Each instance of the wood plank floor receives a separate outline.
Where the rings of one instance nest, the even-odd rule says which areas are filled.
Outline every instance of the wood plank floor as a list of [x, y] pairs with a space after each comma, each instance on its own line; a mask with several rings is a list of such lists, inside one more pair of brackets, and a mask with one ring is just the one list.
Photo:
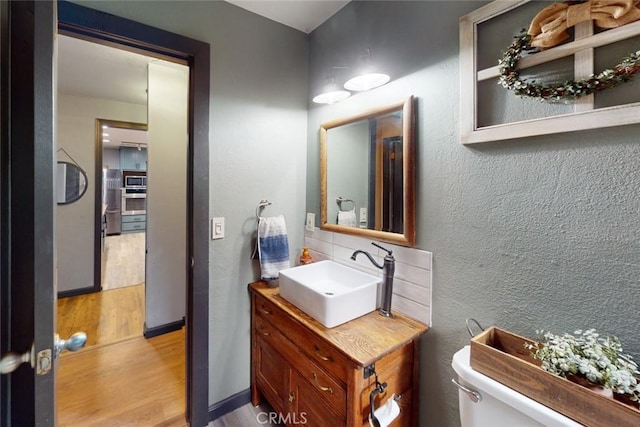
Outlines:
[[88, 337], [86, 346], [88, 347], [98, 344], [106, 344], [137, 336], [141, 336], [143, 332], [144, 316], [144, 284], [132, 286], [65, 298], [59, 299], [57, 305], [58, 314], [57, 319], [58, 332], [61, 337], [65, 338], [78, 331], [85, 331]]
[[107, 345], [99, 345], [73, 353], [68, 352], [61, 355], [57, 378], [58, 426], [184, 426], [185, 390], [184, 329], [149, 339], [138, 337]]
[[[142, 337], [144, 313], [144, 284], [141, 284], [58, 300], [58, 330], [61, 337], [66, 338], [76, 331], [85, 331], [89, 337], [85, 348], [75, 353], [66, 352], [61, 355], [57, 377], [58, 426], [119, 427], [129, 426], [142, 427], [185, 427], [184, 413], [185, 399], [184, 330], [148, 339]], [[209, 423], [209, 427], [270, 427], [278, 425], [266, 422], [268, 414], [272, 409], [266, 404], [254, 408], [250, 403]]]
[[[73, 353], [67, 352], [61, 354], [57, 378], [58, 427], [86, 426], [91, 427], [182, 427], [186, 425], [184, 418], [185, 399], [184, 329], [149, 339], [138, 337], [107, 345], [99, 345]], [[255, 408], [249, 403], [234, 411], [209, 423], [209, 427], [275, 427], [283, 424], [267, 423], [271, 407], [265, 403]]]
[[145, 281], [145, 245], [146, 233], [142, 232], [126, 233], [118, 235], [110, 236], [106, 236], [105, 241], [105, 250], [103, 256], [104, 262], [102, 276], [102, 286], [103, 290], [112, 289], [138, 284]]

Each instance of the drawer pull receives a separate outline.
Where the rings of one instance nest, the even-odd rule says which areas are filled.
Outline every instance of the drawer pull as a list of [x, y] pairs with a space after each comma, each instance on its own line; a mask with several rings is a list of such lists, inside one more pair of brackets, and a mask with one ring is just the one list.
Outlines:
[[266, 336], [266, 337], [271, 336], [270, 332], [265, 331], [262, 327], [260, 331], [261, 335]]
[[288, 400], [291, 404], [292, 403], [295, 401], [295, 396], [294, 392], [290, 392], [289, 397], [288, 395]]
[[272, 311], [267, 309], [263, 304], [261, 307], [261, 311], [263, 314], [270, 315], [272, 314]]
[[319, 384], [317, 376], [315, 372], [312, 373], [314, 382], [321, 391], [323, 391], [333, 394], [333, 391], [331, 387], [324, 387]]
[[324, 361], [326, 361], [333, 362], [333, 358], [330, 356], [325, 356], [320, 353], [320, 348], [316, 345], [314, 345], [315, 353], [317, 357]]

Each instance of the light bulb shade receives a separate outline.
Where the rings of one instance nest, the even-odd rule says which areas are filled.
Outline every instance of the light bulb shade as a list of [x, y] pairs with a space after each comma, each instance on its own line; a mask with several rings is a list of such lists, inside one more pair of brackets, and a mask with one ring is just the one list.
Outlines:
[[369, 73], [356, 76], [347, 81], [344, 85], [345, 89], [349, 90], [358, 91], [364, 91], [372, 89], [383, 85], [390, 81], [390, 76], [386, 74], [380, 73]]
[[326, 92], [316, 96], [311, 100], [315, 103], [326, 104], [332, 104], [345, 99], [351, 96], [350, 92], [342, 90], [336, 90], [334, 91]]

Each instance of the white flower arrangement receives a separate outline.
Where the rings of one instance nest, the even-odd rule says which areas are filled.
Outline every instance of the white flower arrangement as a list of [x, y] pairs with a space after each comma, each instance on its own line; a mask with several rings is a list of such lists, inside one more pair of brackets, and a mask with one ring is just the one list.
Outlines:
[[545, 338], [543, 343], [525, 344], [525, 347], [532, 351], [532, 357], [541, 361], [541, 368], [546, 371], [564, 377], [576, 376], [585, 378], [590, 382], [610, 389], [615, 393], [628, 395], [629, 399], [636, 402], [640, 401], [640, 389], [638, 365], [633, 361], [632, 357], [624, 353], [619, 339], [614, 336], [601, 337], [594, 328], [584, 331], [578, 330], [573, 334], [555, 335], [549, 332], [536, 331]]

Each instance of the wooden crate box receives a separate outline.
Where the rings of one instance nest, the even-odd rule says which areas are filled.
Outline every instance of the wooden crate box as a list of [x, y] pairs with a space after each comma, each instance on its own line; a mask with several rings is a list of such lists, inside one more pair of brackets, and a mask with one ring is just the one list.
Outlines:
[[631, 406], [603, 396], [587, 388], [541, 369], [540, 362], [531, 357], [531, 351], [523, 345], [534, 341], [492, 326], [471, 339], [471, 349], [470, 364], [473, 369], [586, 426], [591, 427], [615, 426], [620, 427], [640, 427], [640, 411]]

